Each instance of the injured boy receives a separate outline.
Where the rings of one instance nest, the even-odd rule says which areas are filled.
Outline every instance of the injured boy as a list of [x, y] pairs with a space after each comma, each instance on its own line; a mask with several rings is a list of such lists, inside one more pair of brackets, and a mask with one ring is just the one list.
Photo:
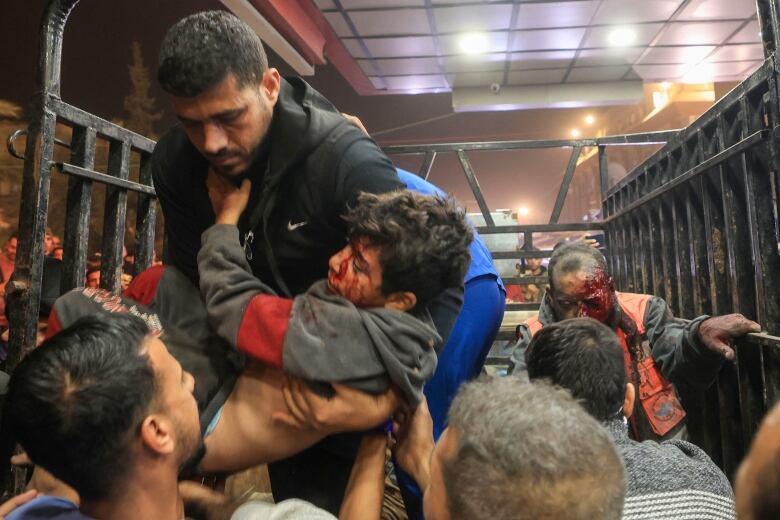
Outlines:
[[[161, 330], [172, 354], [194, 375], [207, 453], [200, 466], [206, 471], [233, 471], [293, 455], [343, 427], [325, 431], [292, 427], [271, 418], [275, 412], [289, 410], [282, 391], [285, 373], [302, 379], [325, 396], [334, 382], [368, 394], [387, 394], [389, 389], [411, 407], [420, 400], [423, 383], [433, 374], [440, 340], [425, 310], [425, 303], [444, 290], [461, 284], [469, 262], [468, 248], [473, 236], [461, 208], [449, 200], [402, 191], [381, 195], [362, 195], [357, 206], [347, 214], [350, 243], [330, 259], [328, 279], [315, 283], [307, 292], [292, 299], [278, 297], [249, 271], [236, 224], [248, 201], [249, 180], [239, 189], [227, 184], [210, 186], [209, 193], [217, 215], [216, 224], [204, 232], [198, 262], [204, 306], [191, 283], [173, 268], [150, 270], [133, 281], [143, 285], [142, 291], [128, 292], [147, 307], [93, 290], [75, 290], [55, 303], [55, 321], [61, 328], [90, 312], [123, 310], [139, 314]], [[232, 346], [248, 357], [243, 367]], [[374, 425], [387, 417], [378, 418], [365, 417]]]

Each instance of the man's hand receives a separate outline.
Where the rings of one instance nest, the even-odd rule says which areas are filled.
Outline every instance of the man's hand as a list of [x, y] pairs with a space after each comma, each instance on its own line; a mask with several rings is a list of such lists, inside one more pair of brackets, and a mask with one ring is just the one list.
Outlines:
[[356, 116], [344, 113], [341, 115], [346, 118], [348, 121], [356, 126], [361, 130], [368, 136], [370, 137], [370, 135], [360, 119]]
[[31, 489], [10, 499], [0, 505], [0, 520], [2, 520], [10, 513], [20, 506], [25, 504], [38, 496], [38, 491]]
[[228, 520], [240, 505], [238, 501], [229, 500], [225, 495], [192, 481], [181, 481], [179, 484], [179, 493], [184, 505], [184, 510], [188, 517], [193, 517], [202, 518], [206, 520]]
[[433, 423], [425, 398], [414, 411], [400, 414], [397, 422], [394, 422], [393, 431], [396, 441], [393, 451], [397, 463], [408, 473], [412, 476], [422, 490], [426, 490], [430, 477], [430, 458], [434, 449], [433, 430]]
[[244, 179], [239, 189], [232, 181], [218, 174], [210, 167], [207, 178], [207, 187], [210, 200], [216, 217], [215, 224], [228, 224], [237, 225], [239, 219], [247, 206], [251, 189], [251, 181]]
[[393, 386], [387, 392], [377, 395], [369, 394], [338, 383], [332, 383], [336, 395], [328, 398], [319, 395], [299, 379], [286, 377], [283, 384], [282, 393], [288, 412], [277, 411], [272, 414], [272, 419], [297, 429], [313, 429], [319, 432], [328, 434], [345, 431], [359, 431], [374, 428], [389, 418], [402, 400]]
[[740, 314], [729, 314], [721, 316], [709, 318], [700, 323], [698, 330], [698, 334], [699, 338], [704, 345], [711, 350], [720, 354], [728, 360], [732, 361], [736, 355], [731, 345], [731, 341], [748, 333], [756, 333], [762, 331], [759, 324], [746, 318]]

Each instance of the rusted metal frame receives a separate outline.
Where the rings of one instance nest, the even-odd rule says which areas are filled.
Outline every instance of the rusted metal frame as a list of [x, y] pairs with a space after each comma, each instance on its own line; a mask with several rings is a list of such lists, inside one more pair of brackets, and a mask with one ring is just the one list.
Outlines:
[[662, 297], [664, 292], [662, 275], [661, 270], [661, 256], [660, 251], [662, 246], [658, 222], [657, 201], [652, 204], [644, 208], [644, 220], [649, 241], [647, 245], [648, 249], [649, 267], [649, 293], [657, 296]]
[[[721, 164], [718, 169], [718, 178], [723, 199], [724, 233], [730, 296], [732, 312], [739, 312], [755, 318], [755, 295], [754, 262], [751, 256], [751, 236], [745, 232], [745, 224], [748, 220], [745, 187], [741, 172], [744, 168], [744, 154], [740, 154]], [[732, 142], [740, 140], [741, 134], [739, 103], [731, 110], [725, 112], [717, 120], [717, 136], [719, 149], [726, 149]]]
[[423, 161], [420, 167], [418, 175], [420, 177], [427, 181], [430, 175], [437, 153], [432, 151], [427, 151], [424, 155]]
[[621, 288], [628, 292], [636, 292], [631, 264], [631, 259], [635, 245], [630, 240], [629, 219], [623, 218], [617, 222], [617, 233], [620, 251], [621, 265], [620, 275], [621, 279]]
[[[136, 208], [136, 222], [135, 253], [133, 271], [133, 277], [152, 265], [154, 253], [154, 243], [156, 223], [156, 197], [149, 194], [139, 193]], [[139, 184], [152, 186], [151, 153], [141, 152], [140, 158]]]
[[637, 232], [636, 239], [637, 237], [636, 248], [639, 272], [638, 273], [638, 280], [641, 293], [647, 293], [652, 292], [650, 279], [651, 271], [649, 254], [648, 250], [651, 246], [649, 236], [649, 234], [646, 229], [646, 221], [644, 213], [644, 208], [640, 208], [637, 212], [636, 218], [634, 220]]
[[773, 72], [773, 64], [772, 60], [767, 59], [762, 66], [731, 91], [725, 95], [688, 127], [675, 133], [664, 146], [648, 157], [623, 179], [609, 189], [608, 196], [617, 191], [627, 184], [634, 182], [637, 178], [642, 176], [647, 166], [655, 164], [663, 157], [689, 139], [694, 137], [699, 130], [712, 124], [719, 114], [738, 101], [745, 91], [751, 90], [767, 80]]
[[[90, 227], [92, 188], [92, 180], [71, 176], [68, 181], [68, 188], [63, 246], [63, 266], [61, 280], [61, 289], [63, 293], [84, 284]], [[90, 170], [94, 168], [96, 139], [97, 135], [95, 129], [75, 126], [72, 133], [71, 161], [75, 164]]]
[[410, 154], [432, 152], [484, 151], [557, 148], [562, 148], [579, 146], [584, 147], [595, 147], [601, 145], [611, 145], [662, 144], [667, 142], [677, 134], [679, 130], [664, 131], [630, 134], [589, 139], [543, 140], [527, 140], [480, 142], [463, 142], [428, 144], [402, 145], [387, 146], [382, 148], [386, 154]]
[[674, 247], [673, 257], [674, 263], [674, 271], [676, 279], [677, 307], [675, 314], [679, 316], [695, 316], [693, 295], [696, 291], [692, 270], [694, 266], [691, 257], [691, 230], [686, 221], [686, 206], [691, 188], [690, 186], [684, 186], [674, 192], [674, 199], [671, 206], [672, 210], [671, 214], [672, 240]]
[[469, 185], [474, 195], [479, 207], [487, 226], [495, 226], [495, 224], [476, 177], [470, 162], [466, 154], [463, 150], [458, 150], [457, 155]]
[[69, 104], [54, 96], [50, 96], [50, 103], [52, 108], [60, 117], [62, 123], [94, 128], [100, 136], [104, 137], [111, 140], [127, 142], [133, 150], [135, 150], [152, 153], [156, 143], [150, 139], [118, 125]]
[[[104, 220], [101, 269], [100, 286], [115, 293], [119, 292], [121, 282], [122, 266], [123, 262], [122, 253], [124, 243], [127, 197], [127, 189], [110, 185], [106, 185], [106, 190]], [[118, 179], [128, 180], [129, 175], [130, 145], [122, 141], [111, 141], [109, 148], [108, 173]]]
[[658, 226], [660, 234], [660, 251], [661, 260], [660, 273], [662, 278], [663, 292], [657, 295], [662, 295], [672, 308], [675, 315], [681, 315], [681, 311], [678, 300], [678, 294], [676, 262], [676, 245], [674, 241], [674, 223], [673, 218], [675, 193], [674, 192], [665, 200], [660, 200], [657, 208], [658, 214]]
[[609, 188], [608, 183], [609, 180], [608, 175], [608, 169], [609, 163], [607, 150], [607, 146], [602, 144], [598, 146], [599, 177], [600, 183], [600, 192], [602, 201], [606, 199]]
[[638, 239], [638, 230], [635, 225], [635, 218], [631, 215], [627, 215], [623, 217], [628, 232], [629, 248], [627, 256], [627, 264], [629, 279], [629, 287], [631, 287], [632, 292], [639, 293], [642, 291], [641, 282], [640, 249]]
[[105, 174], [89, 169], [66, 163], [56, 163], [57, 168], [64, 174], [98, 182], [105, 185], [123, 190], [129, 190], [152, 196], [156, 195], [153, 187], [148, 185], [131, 181], [125, 178], [120, 178]]
[[760, 33], [762, 39], [765, 57], [769, 57], [775, 53], [778, 47], [778, 40], [780, 37], [778, 34], [778, 27], [780, 27], [780, 8], [776, 0], [757, 0], [757, 11]]
[[778, 75], [773, 75], [768, 84], [769, 90], [762, 98], [766, 120], [753, 118], [748, 121], [749, 131], [755, 125], [768, 124], [772, 130], [772, 136], [768, 141], [766, 154], [747, 155], [750, 161], [745, 171], [750, 201], [751, 226], [755, 217], [755, 230], [754, 255], [756, 259], [757, 317], [763, 328], [773, 334], [780, 335], [780, 258], [780, 254], [776, 241], [780, 235], [780, 219], [778, 214], [780, 197], [780, 187], [777, 182], [780, 171], [780, 98], [778, 94]]
[[578, 223], [556, 224], [555, 225], [543, 224], [517, 225], [495, 226], [475, 226], [476, 230], [481, 234], [524, 233], [565, 232], [570, 231], [572, 232], [587, 231], [603, 231], [604, 225], [600, 222], [580, 222]]
[[582, 147], [576, 145], [573, 149], [561, 184], [559, 190], [549, 222], [549, 224], [557, 224], [567, 196], [576, 167], [578, 159], [580, 155]]
[[640, 191], [641, 195], [639, 199], [630, 204], [619, 212], [604, 221], [607, 222], [618, 217], [623, 213], [629, 212], [642, 205], [666, 193], [680, 185], [691, 180], [694, 177], [701, 175], [718, 166], [729, 159], [744, 152], [752, 147], [758, 145], [767, 139], [769, 135], [768, 131], [764, 130], [760, 130], [741, 140], [728, 148], [717, 153], [711, 156], [697, 166], [692, 168], [683, 174], [650, 192], [645, 187]]

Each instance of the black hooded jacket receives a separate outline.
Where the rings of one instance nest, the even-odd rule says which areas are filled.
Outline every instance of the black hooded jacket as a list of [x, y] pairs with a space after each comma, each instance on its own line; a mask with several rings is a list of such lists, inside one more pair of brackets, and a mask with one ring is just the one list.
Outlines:
[[[269, 131], [262, 146], [264, 150], [246, 173], [253, 186], [249, 204], [239, 223], [240, 235], [253, 273], [279, 293], [290, 297], [303, 292], [315, 281], [327, 276], [327, 259], [346, 244], [346, 227], [341, 217], [355, 202], [359, 192], [381, 193], [404, 188], [391, 162], [371, 139], [344, 118], [330, 102], [300, 78], [283, 79]], [[175, 266], [197, 283], [198, 275], [196, 257], [201, 245], [201, 234], [214, 223], [215, 216], [208, 197], [206, 178], [209, 164], [191, 143], [180, 126], [176, 126], [161, 138], [152, 156], [152, 171], [154, 183], [165, 218], [166, 244], [165, 262]]]

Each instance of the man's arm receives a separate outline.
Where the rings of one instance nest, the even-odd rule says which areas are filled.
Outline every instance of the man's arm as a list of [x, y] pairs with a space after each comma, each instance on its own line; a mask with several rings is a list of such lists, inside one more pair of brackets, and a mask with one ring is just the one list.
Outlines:
[[339, 520], [371, 520], [380, 518], [384, 493], [385, 468], [387, 441], [387, 436], [379, 434], [367, 434], [362, 439], [350, 476], [339, 514]]
[[237, 223], [248, 202], [251, 185], [250, 180], [244, 180], [239, 190], [231, 182], [210, 172], [207, 183], [210, 199], [216, 216], [215, 223], [202, 234], [202, 246], [198, 254], [198, 267], [200, 275], [200, 289], [205, 301], [209, 318], [219, 335], [243, 353], [267, 365], [281, 368], [283, 345], [292, 307], [292, 300], [276, 296], [273, 290], [253, 275], [240, 244]]
[[750, 332], [760, 332], [760, 326], [740, 315], [728, 315], [716, 317], [702, 316], [688, 322], [675, 318], [666, 302], [661, 298], [653, 297], [648, 303], [645, 319], [645, 323], [653, 357], [665, 377], [676, 386], [701, 391], [709, 387], [714, 381], [720, 368], [723, 358], [733, 359], [733, 351], [727, 343], [732, 339]]

